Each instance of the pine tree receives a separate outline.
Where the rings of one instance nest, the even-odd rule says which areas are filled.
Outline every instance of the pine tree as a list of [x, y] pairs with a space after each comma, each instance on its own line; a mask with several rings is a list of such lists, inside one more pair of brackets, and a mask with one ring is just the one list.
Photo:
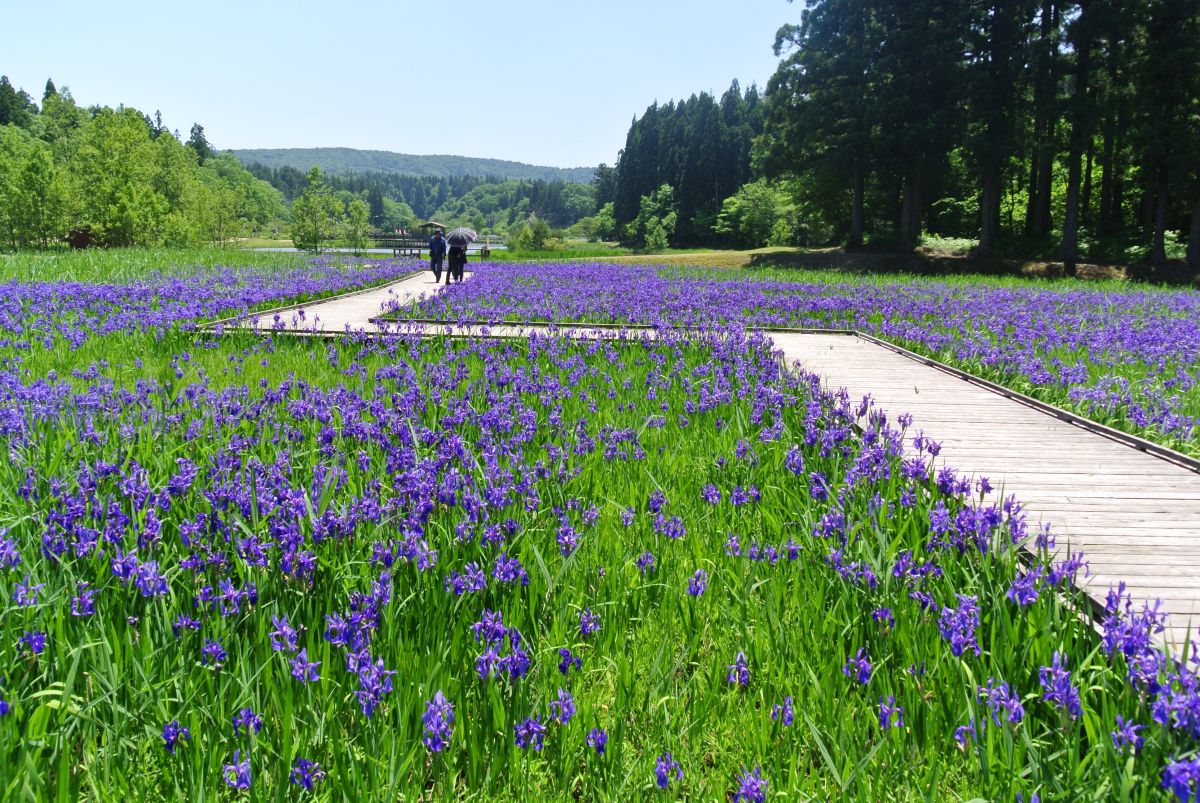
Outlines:
[[1147, 189], [1152, 195], [1152, 216], [1150, 262], [1160, 266], [1166, 262], [1165, 237], [1171, 215], [1171, 198], [1173, 190], [1186, 188], [1189, 197], [1194, 197], [1191, 182], [1195, 169], [1196, 146], [1194, 141], [1197, 131], [1195, 116], [1200, 109], [1200, 84], [1197, 80], [1197, 64], [1200, 58], [1200, 2], [1196, 0], [1156, 0], [1149, 5], [1146, 28], [1146, 46], [1137, 66], [1137, 135], [1142, 166], [1149, 179]]
[[1074, 80], [1068, 108], [1070, 131], [1068, 142], [1066, 204], [1064, 216], [1061, 255], [1066, 273], [1072, 277], [1076, 274], [1078, 255], [1078, 236], [1080, 221], [1082, 158], [1094, 127], [1094, 106], [1092, 94], [1092, 56], [1095, 33], [1095, 15], [1092, 11], [1099, 0], [1078, 0], [1078, 15], [1068, 27], [1067, 35], [1075, 55]]
[[1038, 34], [1031, 44], [1032, 54], [1030, 67], [1034, 86], [1033, 105], [1033, 134], [1029, 149], [1030, 160], [1025, 227], [1026, 233], [1033, 236], [1048, 234], [1051, 226], [1051, 196], [1054, 160], [1058, 150], [1057, 129], [1059, 114], [1057, 88], [1060, 71], [1061, 16], [1059, 3], [1055, 0], [1042, 0], [1038, 16]]
[[865, 188], [877, 141], [872, 132], [871, 114], [878, 97], [874, 88], [879, 76], [873, 56], [883, 44], [875, 3], [852, 0], [822, 0], [809, 4], [801, 25], [784, 26], [776, 35], [775, 52], [792, 51], [769, 81], [767, 92], [769, 110], [766, 122], [762, 166], [768, 177], [802, 173], [819, 186], [831, 188], [834, 197], [849, 195], [848, 245], [857, 246], [863, 241]]
[[1003, 172], [1016, 152], [1020, 127], [1024, 117], [1027, 53], [1026, 49], [1035, 7], [1031, 0], [991, 0], [973, 9], [966, 71], [969, 129], [967, 140], [979, 178], [980, 218], [978, 255], [991, 255], [994, 240], [1000, 225], [1000, 201], [1004, 179]]
[[928, 191], [943, 167], [947, 153], [958, 140], [963, 120], [958, 104], [962, 94], [962, 73], [968, 17], [966, 4], [945, 0], [872, 0], [879, 10], [879, 22], [887, 34], [879, 51], [879, 86], [869, 106], [869, 119], [881, 134], [880, 157], [899, 166], [903, 197], [898, 218], [899, 241], [903, 250], [913, 250], [919, 243], [926, 204], [931, 200]]
[[202, 165], [213, 155], [214, 151], [211, 145], [206, 138], [203, 126], [196, 122], [191, 128], [189, 138], [185, 144], [195, 152], [199, 162]]
[[12, 86], [7, 76], [0, 75], [0, 126], [10, 124], [27, 129], [31, 126], [33, 117], [38, 111], [37, 107], [27, 93]]

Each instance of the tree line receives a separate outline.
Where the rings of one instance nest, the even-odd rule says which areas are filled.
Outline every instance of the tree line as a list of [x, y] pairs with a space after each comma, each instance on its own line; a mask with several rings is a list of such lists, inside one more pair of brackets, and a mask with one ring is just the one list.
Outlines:
[[[478, 230], [505, 233], [521, 226], [533, 216], [556, 228], [566, 228], [595, 213], [595, 191], [591, 185], [557, 180], [504, 179], [492, 176], [455, 176], [435, 177], [376, 172], [349, 172], [327, 175], [322, 179], [333, 191], [350, 193], [364, 199], [369, 207], [371, 224], [381, 229], [407, 228], [416, 221], [434, 219], [444, 222], [462, 223]], [[308, 176], [293, 167], [269, 167], [251, 162], [246, 169], [280, 190], [290, 203], [309, 188]]]
[[[671, 242], [683, 245], [703, 238], [706, 223], [712, 236], [791, 237], [795, 242], [861, 244], [870, 241], [913, 250], [927, 233], [973, 239], [977, 255], [1030, 252], [1060, 256], [1070, 272], [1083, 256], [1098, 255], [1160, 263], [1184, 255], [1192, 268], [1200, 271], [1200, 0], [808, 0], [799, 24], [783, 26], [774, 44], [781, 61], [761, 100], [745, 98], [745, 109], [760, 104], [762, 121], [750, 144], [713, 150], [711, 134], [698, 121], [711, 114], [712, 99], [651, 108], [632, 125], [615, 171], [614, 218], [634, 240], [637, 216], [666, 186], [678, 195]], [[734, 176], [752, 179], [739, 187], [727, 183]]]
[[65, 86], [61, 91], [48, 79], [40, 103], [0, 75], [0, 248], [43, 248], [59, 245], [68, 237], [75, 245], [183, 245], [223, 241], [249, 233], [281, 230], [287, 214], [281, 193], [246, 171], [232, 155], [215, 153], [200, 124], [193, 125], [186, 141], [166, 127], [158, 113], [152, 118], [130, 107], [79, 107]]
[[751, 179], [751, 143], [763, 133], [765, 108], [756, 86], [743, 92], [736, 80], [719, 100], [709, 93], [696, 94], [684, 101], [650, 105], [640, 118], [635, 117], [615, 167], [599, 166], [594, 183], [602, 232], [641, 246], [658, 247], [664, 235], [674, 245], [712, 243], [721, 239], [717, 224], [724, 202]]
[[48, 81], [40, 103], [0, 76], [0, 248], [16, 249], [61, 247], [67, 241], [80, 246], [184, 245], [224, 241], [253, 234], [292, 238], [298, 247], [315, 250], [334, 243], [364, 246], [371, 230], [408, 228], [420, 220], [431, 218], [502, 234], [541, 232], [544, 225], [564, 229], [595, 213], [595, 189], [590, 185], [554, 180], [520, 180], [470, 176], [422, 177], [386, 173], [306, 174], [290, 167], [245, 166], [230, 152], [218, 152], [207, 139], [203, 126], [194, 124], [187, 139], [168, 129], [157, 112], [153, 118], [131, 107], [78, 106], [65, 86], [61, 91]]
[[990, 255], [1001, 238], [1053, 238], [1068, 270], [1073, 270], [1086, 238], [1128, 238], [1146, 243], [1150, 263], [1165, 263], [1169, 232], [1189, 231], [1189, 262], [1200, 269], [1200, 0], [991, 0], [975, 3], [934, 0], [818, 0], [809, 4], [799, 25], [783, 27], [776, 38], [776, 51], [788, 53], [767, 88], [771, 111], [763, 144], [765, 171], [771, 175], [797, 174], [837, 191], [840, 201], [825, 212], [853, 244], [872, 230], [892, 230], [903, 248], [915, 248], [924, 229], [948, 229], [978, 238], [977, 253]]

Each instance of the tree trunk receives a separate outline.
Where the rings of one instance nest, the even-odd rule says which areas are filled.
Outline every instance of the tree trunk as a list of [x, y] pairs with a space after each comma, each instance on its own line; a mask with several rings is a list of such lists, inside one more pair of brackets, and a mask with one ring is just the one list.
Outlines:
[[1058, 4], [1053, 0], [1043, 0], [1040, 15], [1040, 36], [1038, 45], [1034, 105], [1034, 148], [1031, 165], [1030, 188], [1026, 219], [1026, 233], [1036, 236], [1047, 234], [1051, 227], [1051, 193], [1055, 150], [1055, 55], [1057, 48], [1056, 33], [1059, 22]]
[[1089, 136], [1086, 153], [1081, 202], [1081, 220], [1084, 226], [1090, 226], [1091, 220], [1091, 205], [1093, 185], [1094, 143], [1093, 138]]
[[[1035, 214], [1035, 222], [1034, 235], [1047, 235], [1052, 229], [1052, 193], [1054, 154], [1055, 148], [1052, 141], [1043, 146], [1039, 168], [1039, 181]], [[1047, 135], [1052, 140], [1053, 131]]]
[[1200, 276], [1200, 192], [1193, 206], [1189, 235], [1187, 253], [1187, 263], [1193, 274]]
[[1111, 215], [1110, 224], [1114, 232], [1119, 232], [1126, 228], [1124, 183], [1125, 181], [1125, 165], [1122, 160], [1120, 153], [1118, 151], [1114, 168], [1114, 182], [1111, 206]]
[[1143, 185], [1143, 189], [1140, 207], [1140, 223], [1144, 235], [1152, 232], [1153, 228], [1155, 211], [1156, 195], [1156, 188], [1152, 185]]
[[1065, 272], [1070, 276], [1075, 276], [1078, 256], [1078, 231], [1080, 220], [1080, 208], [1082, 161], [1084, 148], [1091, 137], [1089, 122], [1089, 108], [1091, 38], [1086, 26], [1091, 22], [1082, 18], [1088, 16], [1088, 3], [1080, 0], [1080, 20], [1076, 23], [1081, 26], [1083, 34], [1076, 47], [1077, 53], [1075, 86], [1072, 99], [1070, 141], [1068, 159], [1068, 183], [1061, 249]]
[[986, 165], [983, 170], [981, 178], [980, 213], [980, 233], [979, 244], [976, 250], [977, 255], [985, 257], [991, 256], [999, 215], [999, 194], [1000, 182], [997, 169], [992, 165]]
[[1061, 247], [1061, 256], [1066, 274], [1072, 277], [1076, 275], [1078, 252], [1079, 199], [1080, 191], [1081, 155], [1076, 146], [1072, 145], [1068, 157], [1068, 179], [1065, 214]]
[[1108, 235], [1114, 231], [1112, 207], [1114, 193], [1115, 153], [1115, 112], [1111, 108], [1106, 115], [1105, 120], [1101, 152], [1101, 167], [1100, 200], [1097, 228], [1099, 235]]
[[[1024, 223], [1024, 230], [1027, 235], [1035, 234], [1035, 228], [1038, 189], [1040, 185], [1038, 171], [1040, 147], [1035, 144], [1031, 150], [1029, 162], [1029, 169], [1027, 189], [1027, 202]], [[1034, 139], [1036, 144], [1038, 138], [1037, 129], [1035, 124]]]
[[860, 247], [863, 241], [864, 217], [865, 176], [861, 170], [855, 170], [852, 185], [852, 199], [851, 220], [848, 246], [852, 248]]
[[1155, 191], [1155, 196], [1152, 243], [1150, 255], [1150, 264], [1161, 267], [1166, 264], [1165, 243], [1165, 234], [1168, 205], [1169, 177], [1165, 168], [1159, 168]]
[[909, 168], [906, 173], [904, 183], [904, 192], [901, 209], [900, 232], [900, 240], [902, 249], [907, 252], [914, 251], [919, 242], [921, 231], [921, 193], [919, 169], [914, 166]]

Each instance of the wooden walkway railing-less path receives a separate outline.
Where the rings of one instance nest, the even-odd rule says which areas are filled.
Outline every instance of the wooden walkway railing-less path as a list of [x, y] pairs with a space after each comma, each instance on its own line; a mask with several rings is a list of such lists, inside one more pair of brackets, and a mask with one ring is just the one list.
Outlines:
[[920, 430], [942, 445], [936, 462], [990, 481], [997, 495], [1016, 495], [1032, 522], [1050, 522], [1060, 550], [1081, 550], [1091, 573], [1078, 581], [1094, 600], [1103, 601], [1110, 587], [1124, 581], [1134, 601], [1162, 600], [1169, 614], [1166, 641], [1175, 648], [1183, 647], [1192, 624], [1200, 624], [1200, 473], [1034, 409], [856, 336], [778, 333], [771, 336], [787, 358], [824, 377], [828, 388], [846, 388], [853, 400], [867, 394], [893, 419], [905, 411], [915, 417], [910, 436]]

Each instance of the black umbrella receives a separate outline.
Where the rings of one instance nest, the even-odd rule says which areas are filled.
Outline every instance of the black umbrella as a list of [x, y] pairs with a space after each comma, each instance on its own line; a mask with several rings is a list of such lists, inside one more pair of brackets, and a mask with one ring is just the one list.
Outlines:
[[478, 235], [474, 230], [462, 227], [451, 230], [446, 236], [446, 240], [449, 246], [465, 247], [476, 240]]

